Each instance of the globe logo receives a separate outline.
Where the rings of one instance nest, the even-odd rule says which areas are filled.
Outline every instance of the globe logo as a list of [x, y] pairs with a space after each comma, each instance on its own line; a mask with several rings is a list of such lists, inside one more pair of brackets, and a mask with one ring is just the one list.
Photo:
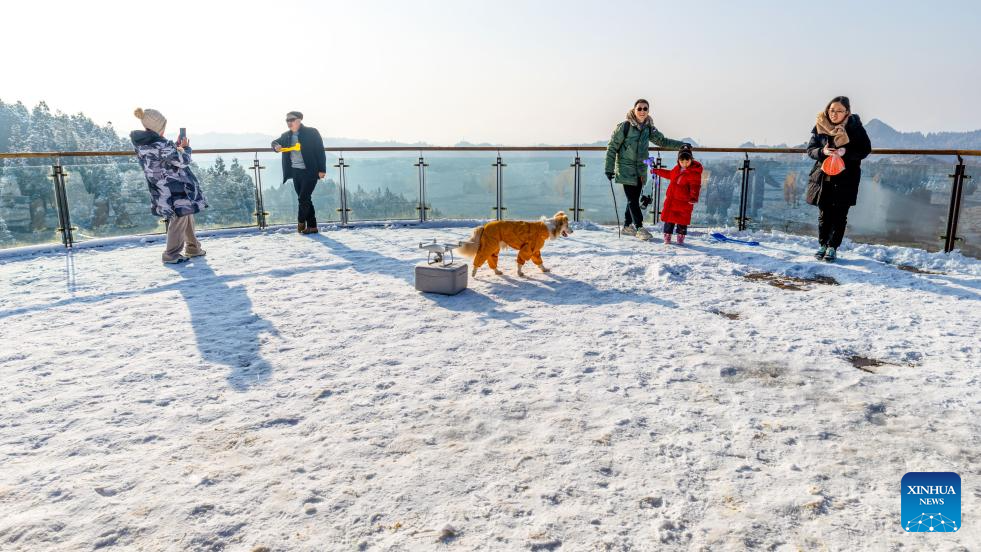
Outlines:
[[920, 515], [906, 522], [905, 529], [908, 532], [926, 531], [947, 532], [953, 532], [957, 531], [957, 522], [939, 513], [921, 513]]

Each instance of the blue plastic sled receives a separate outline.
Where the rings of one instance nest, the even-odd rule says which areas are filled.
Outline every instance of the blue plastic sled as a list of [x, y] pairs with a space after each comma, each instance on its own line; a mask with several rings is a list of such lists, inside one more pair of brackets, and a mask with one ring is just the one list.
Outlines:
[[718, 241], [723, 242], [737, 243], [746, 245], [755, 246], [759, 246], [761, 242], [750, 240], [741, 240], [730, 238], [721, 233], [716, 232], [711, 234], [711, 237]]

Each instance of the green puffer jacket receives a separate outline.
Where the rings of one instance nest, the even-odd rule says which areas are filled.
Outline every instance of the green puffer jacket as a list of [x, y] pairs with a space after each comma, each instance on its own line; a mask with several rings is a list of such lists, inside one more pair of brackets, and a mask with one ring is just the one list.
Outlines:
[[[649, 156], [648, 143], [653, 143], [658, 147], [678, 149], [684, 142], [667, 138], [650, 123], [649, 118], [646, 123], [639, 127], [626, 120], [620, 123], [613, 132], [607, 148], [605, 167], [605, 174], [615, 173], [615, 181], [620, 184], [631, 185], [638, 185], [638, 178], [641, 178], [640, 184], [646, 183], [648, 170], [644, 162]], [[623, 125], [631, 125], [626, 137], [624, 138]]]

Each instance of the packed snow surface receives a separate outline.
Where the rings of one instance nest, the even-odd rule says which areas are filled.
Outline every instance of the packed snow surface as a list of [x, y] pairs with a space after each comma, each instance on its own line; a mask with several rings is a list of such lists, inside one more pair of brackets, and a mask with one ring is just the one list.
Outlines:
[[[513, 250], [502, 255], [503, 277], [484, 268], [457, 297], [420, 294], [412, 286], [421, 240], [457, 240], [469, 235], [467, 227], [381, 227], [328, 230], [319, 235], [254, 231], [204, 236], [208, 256], [174, 268], [161, 265], [159, 238], [117, 242], [72, 253], [25, 250], [0, 260], [0, 550], [800, 550], [971, 549], [981, 541], [981, 260], [909, 249], [847, 243], [836, 265], [813, 260], [814, 239], [778, 234], [734, 234], [763, 242], [757, 248], [693, 235], [685, 247], [618, 237], [611, 229], [582, 224], [570, 238], [549, 242], [542, 253], [551, 274], [528, 266], [524, 280], [515, 275]], [[909, 471], [955, 471], [962, 477], [963, 530], [946, 534], [904, 534], [900, 512], [900, 479]]]

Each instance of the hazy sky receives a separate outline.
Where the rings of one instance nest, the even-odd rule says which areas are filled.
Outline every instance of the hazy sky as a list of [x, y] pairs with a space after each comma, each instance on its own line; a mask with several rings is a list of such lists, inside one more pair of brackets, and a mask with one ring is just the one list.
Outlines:
[[0, 99], [34, 104], [39, 100], [68, 113], [82, 111], [101, 123], [111, 120], [120, 132], [139, 126], [131, 111], [137, 106], [159, 108], [170, 120], [168, 131], [184, 125], [191, 132], [282, 132], [286, 110], [297, 109], [326, 136], [452, 144], [460, 140], [518, 145], [589, 142], [606, 137], [638, 96], [653, 99], [656, 123], [668, 137], [692, 136], [705, 146], [734, 146], [746, 141], [796, 144], [806, 139], [815, 115], [833, 95], [847, 94], [863, 119], [879, 118], [902, 130], [971, 130], [981, 128], [981, 2], [869, 1], [854, 2], [722, 1], [683, 2], [599, 1], [337, 1], [201, 2], [48, 1], [4, 2], [2, 8]]

